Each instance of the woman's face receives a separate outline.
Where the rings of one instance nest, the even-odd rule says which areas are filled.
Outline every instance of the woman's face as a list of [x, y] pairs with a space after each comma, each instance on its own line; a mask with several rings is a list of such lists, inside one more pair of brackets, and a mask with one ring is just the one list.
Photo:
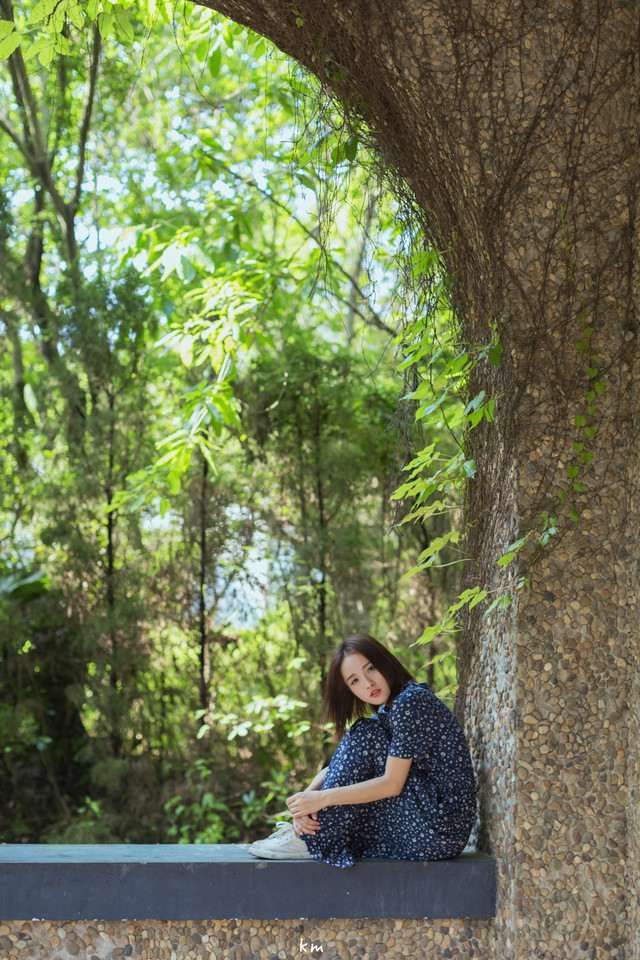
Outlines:
[[391, 693], [389, 685], [384, 677], [371, 663], [365, 656], [359, 653], [351, 653], [344, 657], [341, 664], [341, 674], [350, 691], [360, 700], [378, 706], [389, 701]]

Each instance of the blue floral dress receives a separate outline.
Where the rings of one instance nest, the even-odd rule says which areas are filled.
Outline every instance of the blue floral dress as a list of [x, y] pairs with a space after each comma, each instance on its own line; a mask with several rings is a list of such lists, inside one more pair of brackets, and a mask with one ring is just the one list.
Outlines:
[[371, 717], [359, 719], [348, 729], [329, 764], [322, 789], [361, 782], [384, 774], [388, 756], [411, 759], [412, 763], [404, 787], [399, 795], [367, 803], [327, 807], [319, 812], [320, 831], [303, 837], [314, 859], [340, 867], [352, 866], [357, 859], [437, 860], [455, 857], [464, 849], [475, 821], [476, 807], [474, 776], [468, 747], [459, 722], [426, 685], [410, 681], [396, 697], [389, 709], [384, 705]]

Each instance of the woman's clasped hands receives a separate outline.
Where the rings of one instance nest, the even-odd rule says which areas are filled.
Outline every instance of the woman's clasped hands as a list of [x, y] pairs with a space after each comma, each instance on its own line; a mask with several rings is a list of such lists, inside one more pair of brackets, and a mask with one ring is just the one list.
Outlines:
[[321, 829], [318, 820], [318, 810], [323, 808], [321, 791], [315, 790], [308, 790], [295, 793], [285, 801], [293, 817], [293, 827], [298, 838], [305, 834], [313, 834]]

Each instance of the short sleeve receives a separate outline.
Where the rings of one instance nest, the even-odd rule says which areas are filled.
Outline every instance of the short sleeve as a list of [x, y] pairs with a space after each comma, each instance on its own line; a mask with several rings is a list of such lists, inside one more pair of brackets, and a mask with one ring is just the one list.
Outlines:
[[388, 752], [390, 756], [407, 759], [417, 760], [425, 756], [446, 730], [446, 723], [440, 708], [446, 709], [431, 692], [414, 683], [401, 692], [393, 702], [390, 712], [392, 736]]

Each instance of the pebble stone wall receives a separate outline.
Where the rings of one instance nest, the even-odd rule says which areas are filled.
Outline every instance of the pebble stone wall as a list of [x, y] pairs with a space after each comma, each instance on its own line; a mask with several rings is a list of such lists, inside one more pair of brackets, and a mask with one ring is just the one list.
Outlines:
[[57, 923], [47, 921], [0, 924], [0, 957], [5, 960], [125, 960], [204, 960], [210, 958], [236, 960], [294, 960], [304, 956], [321, 957], [325, 960], [390, 960], [401, 957], [452, 960], [463, 955], [481, 960], [487, 956], [490, 921], [434, 921], [396, 920], [372, 921], [357, 920], [251, 921], [216, 920], [192, 922]]

